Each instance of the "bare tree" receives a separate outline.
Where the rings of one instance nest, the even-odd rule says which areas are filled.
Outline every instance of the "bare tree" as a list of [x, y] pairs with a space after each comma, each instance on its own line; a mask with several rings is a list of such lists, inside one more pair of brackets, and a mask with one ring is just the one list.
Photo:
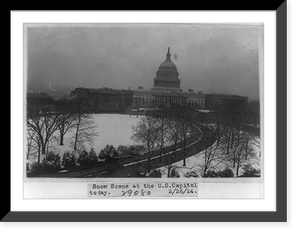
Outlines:
[[[28, 160], [31, 155], [37, 153], [38, 162], [40, 162], [40, 153], [41, 147], [39, 139], [39, 137], [38, 133], [35, 132], [30, 130], [31, 129], [27, 128], [27, 154], [26, 152], [27, 160]], [[32, 151], [36, 150], [35, 151], [35, 152]]]
[[76, 151], [78, 150], [86, 144], [87, 144], [91, 146], [93, 145], [94, 138], [98, 136], [98, 132], [96, 131], [97, 127], [96, 123], [93, 118], [91, 114], [87, 113], [88, 111], [88, 104], [89, 100], [83, 95], [85, 94], [77, 94], [72, 97], [71, 105], [72, 109], [73, 117], [75, 119], [71, 120], [75, 122], [71, 125], [73, 125], [75, 129], [75, 134], [70, 140], [72, 146], [75, 152]]
[[220, 105], [219, 104], [216, 108], [215, 117], [215, 124], [212, 128], [211, 126], [210, 129], [213, 129], [215, 133], [217, 142], [217, 145], [219, 145], [222, 138], [225, 133], [225, 128], [227, 127], [226, 123], [227, 124], [226, 120], [224, 120], [224, 107], [223, 107]]
[[58, 126], [59, 136], [59, 143], [60, 145], [64, 145], [64, 138], [65, 134], [73, 128], [75, 127], [76, 121], [75, 115], [72, 111], [70, 107], [70, 101], [69, 101], [65, 99], [60, 99], [58, 102], [58, 110], [60, 117], [60, 122]]
[[180, 132], [181, 142], [183, 145], [183, 166], [186, 166], [186, 152], [187, 140], [191, 137], [192, 133], [192, 128], [194, 121], [194, 114], [192, 110], [186, 107], [180, 106], [177, 107], [178, 110], [173, 110], [176, 112], [176, 116], [177, 128], [178, 128]]
[[149, 174], [151, 170], [151, 159], [153, 156], [154, 150], [158, 149], [157, 148], [159, 136], [159, 132], [160, 126], [158, 122], [157, 123], [157, 119], [152, 116], [144, 116], [139, 122], [136, 126], [132, 126], [133, 134], [131, 138], [137, 142], [142, 144], [146, 148], [147, 152], [148, 162], [147, 161], [148, 168], [147, 170]]
[[239, 176], [239, 169], [245, 164], [249, 164], [249, 160], [250, 161], [257, 157], [253, 147], [253, 145], [251, 141], [251, 135], [245, 131], [241, 131], [241, 132], [236, 139], [233, 146], [232, 153], [231, 152], [233, 160], [234, 158], [235, 164], [234, 166], [236, 170], [236, 173], [235, 171], [236, 176]]
[[42, 154], [46, 154], [46, 148], [53, 136], [53, 135], [57, 130], [60, 123], [60, 116], [57, 112], [55, 105], [51, 102], [46, 102], [41, 105], [34, 108], [31, 107], [30, 112], [27, 113], [27, 129], [28, 137], [32, 139], [35, 143], [38, 148], [38, 162], [40, 162], [40, 150]]
[[178, 145], [181, 139], [182, 139], [181, 132], [178, 128], [177, 124], [177, 120], [175, 118], [169, 117], [171, 118], [168, 118], [166, 123], [167, 127], [167, 131], [166, 136], [168, 141], [173, 147], [173, 152], [176, 152]]
[[222, 152], [218, 144], [217, 143], [208, 147], [204, 150], [204, 154], [203, 159], [204, 157], [204, 162], [202, 166], [202, 176], [205, 177], [207, 176], [207, 172], [214, 169], [218, 168], [219, 165], [225, 161], [225, 160], [222, 155]]
[[161, 158], [164, 153], [164, 149], [166, 144], [168, 144], [169, 141], [168, 136], [168, 130], [169, 128], [167, 124], [169, 118], [168, 113], [166, 108], [163, 109], [150, 111], [146, 113], [147, 116], [151, 116], [155, 118], [156, 119], [159, 126], [159, 130], [158, 141], [160, 158], [159, 159], [161, 164]]
[[[232, 104], [227, 106], [222, 109], [222, 121], [221, 119], [222, 127], [222, 132], [223, 140], [226, 144], [226, 154], [228, 155], [233, 148], [238, 145], [241, 139], [241, 135], [243, 132], [247, 123], [247, 113], [246, 106], [238, 104]], [[234, 168], [236, 163], [236, 159], [234, 156], [233, 158], [233, 166]]]

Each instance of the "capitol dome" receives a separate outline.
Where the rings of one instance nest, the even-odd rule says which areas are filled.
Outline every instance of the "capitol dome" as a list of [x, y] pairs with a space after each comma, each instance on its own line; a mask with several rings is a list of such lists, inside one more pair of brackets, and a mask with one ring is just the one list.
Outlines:
[[177, 67], [176, 66], [171, 60], [171, 57], [170, 50], [168, 47], [168, 53], [166, 55], [166, 60], [159, 66], [159, 70], [157, 71], [177, 71]]
[[171, 60], [170, 48], [168, 46], [168, 51], [166, 55], [166, 60], [160, 65], [158, 70], [154, 79], [154, 85], [153, 89], [157, 89], [162, 90], [160, 89], [167, 90], [180, 90], [180, 83], [179, 74], [176, 66]]

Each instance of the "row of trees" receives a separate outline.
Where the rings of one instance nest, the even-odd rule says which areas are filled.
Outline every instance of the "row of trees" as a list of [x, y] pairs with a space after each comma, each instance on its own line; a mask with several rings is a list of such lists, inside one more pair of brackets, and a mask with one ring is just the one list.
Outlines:
[[250, 105], [231, 104], [231, 105], [220, 107], [216, 110], [214, 117], [214, 121], [202, 119], [205, 125], [214, 131], [216, 136], [216, 140], [215, 144], [206, 147], [206, 148], [203, 152], [202, 158], [202, 163], [200, 166], [200, 173], [202, 177], [212, 177], [212, 172], [218, 172], [223, 167], [229, 167], [234, 171], [234, 176], [239, 176], [241, 168], [245, 171], [251, 168], [254, 175], [256, 176], [259, 172], [254, 166], [259, 164], [260, 148], [259, 107], [254, 107]]
[[50, 144], [54, 139], [59, 138], [60, 145], [64, 145], [64, 138], [67, 132], [72, 131], [73, 135], [70, 140], [72, 147], [75, 151], [81, 148], [86, 143], [92, 145], [94, 137], [98, 135], [96, 131], [96, 124], [91, 115], [86, 112], [87, 103], [90, 102], [82, 95], [77, 95], [68, 100], [67, 99], [53, 100], [50, 96], [28, 96], [27, 101], [27, 160], [34, 151], [37, 155], [39, 163], [41, 160], [41, 154], [45, 155], [50, 146]]
[[77, 151], [65, 151], [63, 155], [61, 156], [57, 153], [50, 151], [44, 159], [40, 162], [34, 162], [31, 166], [30, 170], [28, 166], [28, 170], [32, 175], [57, 172], [63, 170], [69, 170], [84, 169], [105, 166], [112, 163], [115, 164], [122, 164], [127, 161], [127, 157], [140, 157], [144, 150], [143, 146], [136, 145], [132, 145], [126, 146], [120, 145], [116, 148], [111, 145], [107, 145], [97, 154], [93, 147], [88, 151], [84, 149]]
[[[147, 164], [148, 168], [147, 170], [149, 174], [151, 170], [151, 159], [155, 151], [159, 150], [160, 162], [162, 156], [165, 152], [166, 146], [172, 146], [173, 156], [178, 148], [179, 142], [183, 149], [183, 166], [187, 165], [186, 164], [186, 148], [188, 143], [188, 139], [192, 136], [193, 131], [197, 130], [201, 136], [200, 130], [194, 128], [197, 121], [196, 114], [194, 110], [180, 105], [175, 106], [167, 107], [160, 109], [147, 112], [145, 116], [141, 118], [140, 122], [135, 126], [132, 127], [133, 132], [132, 139], [146, 147], [147, 153], [147, 157], [148, 161]], [[173, 159], [165, 158], [166, 163], [171, 166], [173, 162]]]
[[[197, 172], [197, 176], [207, 177], [211, 177], [213, 171], [220, 172], [229, 167], [233, 170], [236, 176], [240, 176], [240, 169], [246, 167], [249, 169], [249, 165], [259, 162], [257, 159], [257, 151], [260, 147], [259, 124], [259, 107], [254, 108], [249, 105], [233, 104], [221, 106], [212, 114], [199, 113], [187, 107], [179, 106], [174, 106], [148, 112], [137, 125], [132, 127], [133, 131], [133, 139], [146, 147], [148, 160], [147, 165], [149, 174], [151, 170], [151, 161], [154, 151], [160, 150], [160, 156], [164, 154], [165, 146], [172, 146], [174, 154], [169, 155], [168, 158], [164, 158], [168, 177], [174, 169], [173, 163], [176, 157], [179, 142], [182, 147], [181, 159], [183, 159], [183, 166], [186, 166], [186, 152], [187, 140], [191, 137], [193, 132], [200, 136], [202, 127], [211, 129], [215, 134], [216, 142], [212, 145], [205, 146], [205, 149], [200, 156], [199, 164], [191, 167], [191, 171], [196, 167], [201, 170]], [[217, 173], [214, 175], [223, 175]]]

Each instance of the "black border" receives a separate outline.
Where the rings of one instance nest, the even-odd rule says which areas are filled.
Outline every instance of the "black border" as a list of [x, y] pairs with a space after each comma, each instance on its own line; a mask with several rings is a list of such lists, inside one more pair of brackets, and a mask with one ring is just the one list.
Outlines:
[[[287, 220], [287, 1], [270, 1], [270, 7], [262, 6], [258, 3], [250, 6], [244, 5], [230, 5], [214, 7], [205, 7], [199, 10], [272, 10], [276, 11], [276, 89], [277, 96], [276, 101], [276, 126], [277, 130], [276, 137], [276, 170], [277, 174], [276, 181], [276, 212], [263, 211], [261, 212], [256, 211], [252, 212], [248, 211], [240, 212], [231, 211], [221, 212], [202, 212], [198, 211], [194, 212], [147, 212], [128, 211], [122, 212], [46, 212], [31, 212], [11, 211], [10, 178], [10, 160], [7, 156], [2, 163], [8, 168], [7, 172], [0, 172], [4, 180], [8, 183], [2, 192], [6, 193], [2, 198], [0, 219], [2, 217], [1, 222], [286, 222]], [[11, 124], [10, 113], [10, 105], [7, 113], [9, 113], [7, 123]], [[7, 66], [10, 75], [10, 66]], [[8, 52], [10, 59], [10, 48]], [[10, 130], [8, 136], [10, 140]], [[10, 35], [10, 27], [8, 31]], [[180, 10], [187, 10], [182, 8]]]
[[242, 11], [254, 11], [271, 10], [275, 11], [285, 0], [279, 0], [267, 1], [257, 0], [247, 1], [232, 0], [230, 1], [225, 1], [201, 2], [198, 6], [196, 1], [194, 4], [176, 4], [160, 2], [157, 4], [153, 1], [145, 7], [145, 4], [134, 3], [126, 2], [122, 1], [117, 4], [108, 2], [107, 4], [101, 3], [97, 5], [97, 3], [92, 4], [87, 7], [82, 4], [72, 4], [72, 6], [69, 4], [60, 4], [58, 9], [55, 4], [47, 6], [46, 8], [35, 4], [26, 3], [24, 4], [21, 3], [16, 6], [12, 7], [11, 6], [12, 10], [31, 11], [39, 10], [40, 11], [77, 11], [114, 10], [112, 11], [119, 10], [123, 11], [126, 10], [137, 10], [141, 11], [145, 10], [149, 11], [156, 10], [154, 11], [167, 10], [176, 10], [181, 11], [181, 10], [204, 11], [227, 11], [231, 10]]

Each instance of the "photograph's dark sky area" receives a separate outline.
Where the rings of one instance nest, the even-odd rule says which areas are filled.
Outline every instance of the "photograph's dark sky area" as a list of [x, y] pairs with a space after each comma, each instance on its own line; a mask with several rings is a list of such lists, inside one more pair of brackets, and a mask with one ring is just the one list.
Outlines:
[[153, 85], [153, 80], [160, 64], [165, 60], [168, 46], [172, 57], [172, 60], [177, 67], [181, 81], [181, 88], [185, 91], [190, 88], [205, 93], [218, 93], [242, 95], [247, 96], [251, 99], [259, 99], [259, 56], [259, 51], [263, 52], [263, 26], [245, 25], [188, 24], [98, 24], [46, 25], [26, 25], [26, 28], [27, 63], [28, 67], [27, 74], [28, 88], [36, 90], [50, 87], [62, 86], [94, 88], [107, 87], [119, 89], [136, 89], [139, 85], [149, 90]]

